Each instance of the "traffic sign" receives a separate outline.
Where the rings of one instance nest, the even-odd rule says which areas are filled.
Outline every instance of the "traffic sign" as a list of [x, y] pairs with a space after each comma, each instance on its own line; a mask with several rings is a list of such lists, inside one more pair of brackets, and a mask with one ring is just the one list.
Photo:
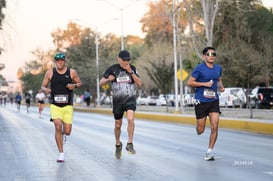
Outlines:
[[109, 89], [110, 87], [110, 85], [108, 84], [106, 84], [102, 86], [103, 90], [105, 91]]
[[188, 76], [188, 74], [183, 68], [181, 72], [181, 70], [182, 69], [178, 70], [177, 74], [178, 80], [181, 80], [181, 75], [182, 73], [182, 78], [183, 82]]

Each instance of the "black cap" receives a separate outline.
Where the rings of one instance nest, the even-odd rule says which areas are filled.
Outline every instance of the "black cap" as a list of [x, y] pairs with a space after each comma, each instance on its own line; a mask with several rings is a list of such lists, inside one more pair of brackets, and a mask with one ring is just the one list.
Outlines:
[[122, 50], [121, 52], [120, 50], [118, 57], [122, 59], [123, 60], [130, 60], [130, 53], [126, 50]]

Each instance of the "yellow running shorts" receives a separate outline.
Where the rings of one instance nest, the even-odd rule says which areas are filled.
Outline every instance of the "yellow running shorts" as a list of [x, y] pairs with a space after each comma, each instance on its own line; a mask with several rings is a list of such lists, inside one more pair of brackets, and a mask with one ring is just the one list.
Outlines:
[[50, 104], [50, 109], [51, 119], [53, 119], [53, 120], [58, 118], [61, 119], [64, 123], [68, 124], [72, 124], [73, 120], [73, 107], [72, 105], [68, 105], [63, 107], [59, 107], [53, 104]]

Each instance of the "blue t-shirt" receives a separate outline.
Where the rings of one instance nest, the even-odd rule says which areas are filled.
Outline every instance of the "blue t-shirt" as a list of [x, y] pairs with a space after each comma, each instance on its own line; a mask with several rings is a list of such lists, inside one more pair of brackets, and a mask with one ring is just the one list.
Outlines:
[[217, 83], [222, 74], [222, 67], [216, 64], [214, 64], [213, 68], [209, 68], [206, 64], [205, 62], [202, 63], [196, 66], [191, 75], [191, 76], [195, 78], [197, 82], [208, 82], [212, 80], [214, 82], [213, 83], [212, 87], [203, 87], [205, 86], [195, 88], [195, 97], [196, 101], [203, 102], [209, 102], [217, 100], [219, 100], [219, 95], [218, 97], [217, 90], [218, 86]]

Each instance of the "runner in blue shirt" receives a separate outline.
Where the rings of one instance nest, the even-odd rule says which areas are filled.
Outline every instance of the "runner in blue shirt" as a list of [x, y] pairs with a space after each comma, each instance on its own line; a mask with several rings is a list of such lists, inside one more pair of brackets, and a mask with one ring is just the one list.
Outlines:
[[222, 73], [222, 67], [216, 64], [215, 63], [216, 55], [215, 48], [211, 47], [205, 47], [203, 50], [204, 61], [200, 64], [196, 66], [191, 75], [188, 81], [188, 85], [195, 88], [195, 111], [197, 122], [196, 130], [198, 135], [201, 135], [205, 130], [207, 115], [209, 118], [211, 126], [211, 130], [208, 149], [205, 156], [204, 160], [210, 161], [214, 160], [214, 157], [212, 151], [216, 142], [218, 133], [218, 127], [220, 111], [219, 102], [219, 97], [217, 93], [218, 90], [222, 92], [224, 91], [224, 87], [222, 83], [221, 77]]
[[20, 107], [22, 99], [22, 97], [19, 92], [18, 92], [15, 98], [16, 103], [17, 107], [17, 109], [20, 113]]

